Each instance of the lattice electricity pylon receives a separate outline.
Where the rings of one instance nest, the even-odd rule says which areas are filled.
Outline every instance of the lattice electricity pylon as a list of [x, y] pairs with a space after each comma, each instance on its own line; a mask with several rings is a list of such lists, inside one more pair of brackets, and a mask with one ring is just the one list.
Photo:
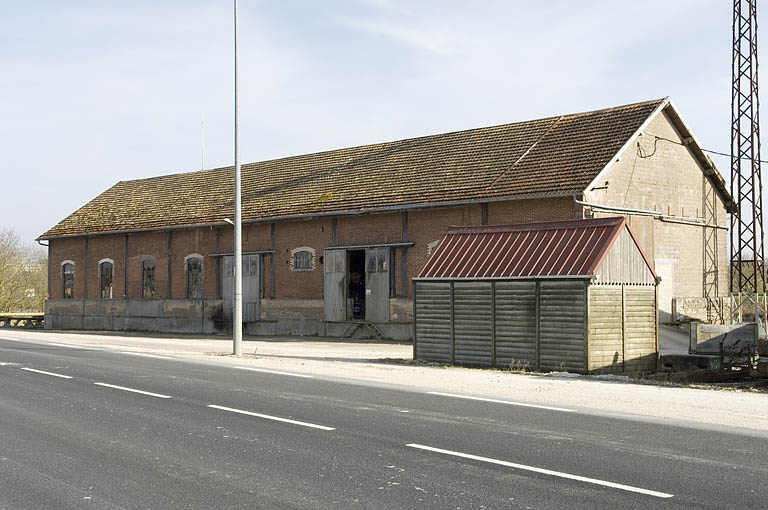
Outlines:
[[[734, 0], [732, 77], [733, 75], [731, 150], [731, 193], [738, 205], [738, 213], [731, 216], [731, 292], [750, 297], [757, 309], [757, 296], [765, 291], [764, 248], [762, 206], [762, 184], [760, 164], [759, 100], [758, 91], [757, 18], [756, 6], [757, 0]], [[736, 307], [741, 308], [741, 303], [737, 303]]]

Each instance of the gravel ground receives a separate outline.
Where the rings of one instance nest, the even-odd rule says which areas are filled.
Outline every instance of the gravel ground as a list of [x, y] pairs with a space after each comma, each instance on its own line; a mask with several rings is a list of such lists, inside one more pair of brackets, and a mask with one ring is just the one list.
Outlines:
[[768, 437], [768, 392], [733, 389], [726, 391], [704, 388], [654, 384], [634, 381], [622, 376], [583, 376], [562, 373], [535, 375], [496, 370], [482, 370], [417, 364], [412, 362], [412, 346], [403, 344], [327, 339], [313, 337], [295, 338], [246, 337], [243, 343], [243, 357], [232, 357], [232, 339], [219, 337], [180, 337], [14, 330], [0, 330], [0, 338], [40, 342], [47, 342], [187, 358], [234, 365], [245, 365], [267, 369], [301, 373], [336, 379], [361, 381], [366, 383], [460, 394], [527, 403], [564, 407], [605, 414], [628, 415], [654, 420], [682, 420], [694, 425], [723, 430], [747, 431]]

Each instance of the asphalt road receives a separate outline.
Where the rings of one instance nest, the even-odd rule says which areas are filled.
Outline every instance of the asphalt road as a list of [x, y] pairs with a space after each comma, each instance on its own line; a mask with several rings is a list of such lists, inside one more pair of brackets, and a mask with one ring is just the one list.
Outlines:
[[768, 508], [768, 447], [764, 438], [679, 425], [588, 413], [576, 410], [413, 391], [200, 362], [102, 350], [0, 340], [0, 509], [137, 508], [643, 508]]

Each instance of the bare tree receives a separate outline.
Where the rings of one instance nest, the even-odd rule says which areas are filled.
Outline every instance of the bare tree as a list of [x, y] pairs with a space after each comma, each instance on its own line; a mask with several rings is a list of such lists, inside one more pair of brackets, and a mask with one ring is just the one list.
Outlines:
[[12, 230], [0, 228], [0, 312], [42, 312], [47, 294], [47, 257], [43, 249], [35, 246], [24, 246], [21, 242], [18, 235]]

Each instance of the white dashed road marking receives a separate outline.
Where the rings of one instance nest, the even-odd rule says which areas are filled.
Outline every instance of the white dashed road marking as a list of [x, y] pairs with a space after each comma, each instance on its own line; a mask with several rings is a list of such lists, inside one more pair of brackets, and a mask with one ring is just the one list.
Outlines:
[[149, 358], [160, 359], [170, 359], [166, 356], [156, 355], [152, 354], [136, 352], [121, 351], [122, 354], [130, 355]]
[[25, 367], [22, 367], [21, 370], [42, 374], [55, 377], [66, 379], [72, 379], [72, 377], [67, 375], [59, 374], [51, 372], [43, 371]]
[[511, 401], [469, 396], [438, 392], [428, 392], [428, 394], [457, 398], [479, 401], [503, 404], [517, 406], [535, 408], [563, 412], [577, 412], [576, 410], [572, 409], [549, 406]]
[[314, 378], [313, 376], [309, 375], [278, 371], [258, 368], [241, 366], [236, 366], [235, 368], [242, 370], [281, 375], [303, 378]]
[[643, 494], [661, 498], [670, 498], [674, 495], [637, 487], [612, 482], [570, 474], [536, 467], [513, 463], [496, 459], [432, 447], [412, 443], [407, 446], [412, 448], [483, 462], [542, 474], [567, 479], [613, 488], [621, 490]]
[[141, 394], [158, 398], [168, 399], [172, 398], [171, 396], [149, 392], [141, 390], [125, 387], [108, 384], [107, 383], [95, 382], [94, 384], [99, 386], [111, 388], [129, 392]]
[[312, 428], [328, 431], [336, 430], [335, 428], [299, 421], [278, 417], [263, 414], [242, 410], [226, 407], [215, 405], [208, 405], [207, 407], [226, 411], [234, 413], [242, 414], [280, 422]]

